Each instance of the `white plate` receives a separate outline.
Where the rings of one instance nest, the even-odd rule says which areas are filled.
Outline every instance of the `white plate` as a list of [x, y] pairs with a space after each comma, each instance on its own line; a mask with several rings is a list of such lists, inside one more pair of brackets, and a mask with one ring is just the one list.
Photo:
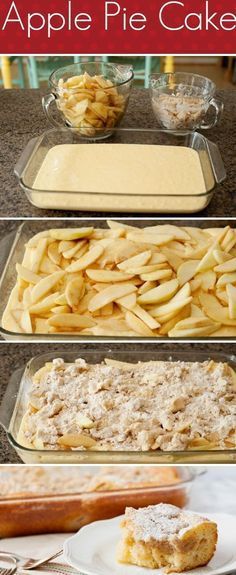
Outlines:
[[[128, 565], [123, 565], [116, 562], [116, 548], [121, 536], [121, 531], [119, 527], [121, 517], [117, 517], [109, 520], [95, 522], [83, 528], [75, 535], [66, 541], [64, 545], [64, 555], [67, 562], [72, 566], [86, 575], [163, 575], [163, 569], [155, 569], [155, 570]], [[236, 569], [236, 517], [225, 514], [203, 514], [208, 518], [213, 520], [217, 523], [219, 537], [216, 552], [213, 558], [207, 566], [199, 568], [186, 572], [190, 575], [222, 575]]]

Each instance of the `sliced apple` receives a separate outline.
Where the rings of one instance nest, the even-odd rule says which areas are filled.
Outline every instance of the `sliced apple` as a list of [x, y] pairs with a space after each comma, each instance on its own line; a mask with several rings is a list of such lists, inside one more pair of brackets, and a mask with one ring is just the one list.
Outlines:
[[48, 323], [50, 326], [57, 327], [65, 332], [67, 328], [73, 328], [77, 329], [91, 327], [95, 325], [95, 322], [91, 318], [84, 315], [80, 315], [75, 313], [68, 313], [64, 314], [56, 314], [52, 316], [48, 319]]
[[214, 271], [218, 273], [225, 273], [232, 272], [236, 272], [236, 258], [232, 258], [225, 261], [214, 267]]
[[60, 294], [56, 297], [55, 304], [58, 305], [67, 305], [67, 301], [66, 297], [64, 293], [63, 293], [61, 294]]
[[180, 287], [181, 286], [183, 285], [194, 277], [196, 270], [199, 264], [198, 260], [190, 260], [186, 262], [183, 262], [180, 266], [177, 271], [177, 276], [179, 283]]
[[148, 233], [153, 233], [168, 234], [173, 235], [175, 240], [176, 239], [182, 241], [188, 241], [191, 239], [190, 235], [186, 232], [184, 228], [175, 226], [176, 225], [168, 224], [163, 224], [159, 225], [146, 227], [145, 226], [144, 231]]
[[136, 293], [132, 293], [119, 299], [117, 299], [115, 303], [124, 307], [125, 308], [130, 310], [136, 306], [136, 300], [137, 298]]
[[51, 308], [51, 312], [54, 314], [58, 314], [71, 313], [71, 308], [67, 305], [60, 306], [60, 305]]
[[46, 274], [48, 275], [52, 274], [57, 271], [60, 271], [61, 268], [51, 261], [47, 255], [45, 255], [42, 259], [40, 265], [40, 270], [39, 268], [40, 273]]
[[236, 236], [234, 230], [227, 226], [227, 233], [222, 237], [221, 242], [221, 249], [226, 252], [229, 252], [235, 244], [236, 242]]
[[233, 337], [235, 338], [236, 336], [236, 327], [228, 326], [222, 326], [214, 332], [214, 337], [220, 338]]
[[236, 326], [236, 320], [229, 318], [229, 312], [228, 308], [222, 306], [218, 300], [214, 295], [205, 292], [201, 292], [199, 295], [199, 300], [202, 307], [206, 315], [213, 320], [222, 324], [227, 325]]
[[152, 330], [154, 330], [160, 327], [160, 324], [145, 310], [140, 306], [139, 305], [135, 305], [132, 309], [132, 313], [133, 313], [140, 319]]
[[174, 329], [169, 332], [169, 337], [198, 337], [205, 336], [209, 335], [215, 331], [220, 327], [221, 323], [215, 323], [211, 321], [207, 318], [196, 317], [187, 318], [182, 320], [175, 325]]
[[70, 280], [67, 284], [65, 290], [65, 295], [67, 302], [68, 305], [72, 308], [77, 307], [79, 303], [85, 292], [85, 288], [84, 279], [81, 277], [75, 277]]
[[193, 293], [196, 292], [201, 286], [201, 279], [200, 274], [198, 275], [193, 279], [189, 281], [191, 289], [192, 294]]
[[228, 284], [228, 283], [232, 284], [236, 282], [236, 272], [232, 272], [234, 273], [228, 273], [224, 274], [218, 279], [217, 284], [217, 288], [222, 288]]
[[169, 248], [164, 246], [162, 249], [162, 252], [166, 258], [169, 264], [175, 272], [177, 272], [179, 267], [183, 263], [183, 259], [179, 256], [173, 251]]
[[129, 230], [136, 230], [137, 228], [133, 226], [131, 226], [122, 222], [117, 222], [114, 220], [107, 220], [107, 224], [110, 229], [118, 229], [122, 228], [125, 232]]
[[232, 259], [232, 256], [225, 252], [219, 249], [217, 249], [213, 251], [213, 254], [217, 263], [219, 264], [223, 264], [223, 263]]
[[199, 228], [192, 226], [184, 226], [184, 228], [183, 228], [187, 233], [196, 243], [197, 244], [203, 244], [209, 242], [209, 238], [207, 232], [206, 234], [206, 230], [203, 230]]
[[59, 296], [59, 292], [56, 292], [56, 293], [48, 295], [42, 300], [37, 303], [34, 304], [29, 306], [29, 313], [32, 315], [42, 315], [47, 314], [56, 303], [56, 301]]
[[78, 246], [76, 241], [68, 240], [60, 240], [58, 246], [58, 251], [61, 255], [65, 252]]
[[203, 272], [215, 267], [216, 263], [215, 257], [214, 254], [214, 250], [216, 249], [216, 245], [215, 245], [211, 247], [203, 257], [199, 263], [196, 269], [196, 273]]
[[40, 238], [32, 254], [31, 261], [31, 271], [37, 274], [40, 269], [42, 260], [46, 253], [48, 243], [47, 238]]
[[20, 321], [20, 324], [22, 328], [25, 333], [33, 333], [31, 318], [28, 310], [24, 310], [22, 313]]
[[160, 251], [153, 251], [157, 248], [153, 248], [151, 259], [149, 260], [148, 265], [152, 265], [159, 264], [167, 262], [167, 259], [165, 255], [164, 256], [164, 251], [165, 247], [162, 247], [161, 249], [161, 253]]
[[127, 235], [127, 239], [135, 243], [139, 243], [152, 244], [158, 246], [164, 245], [168, 243], [174, 239], [174, 236], [169, 234], [158, 234], [145, 232], [139, 231], [141, 232], [128, 232]]
[[171, 298], [175, 293], [179, 287], [179, 283], [177, 279], [173, 279], [158, 286], [150, 290], [138, 297], [138, 303], [143, 304], [149, 304], [162, 302], [167, 300]]
[[208, 245], [205, 245], [205, 246], [198, 248], [200, 247], [195, 248], [187, 247], [186, 248], [185, 252], [182, 257], [186, 260], [193, 259], [198, 260], [202, 260], [203, 258], [206, 254], [208, 250]]
[[17, 263], [16, 266], [17, 273], [20, 278], [30, 284], [35, 284], [42, 279], [40, 275], [36, 274], [29, 269], [28, 269], [21, 265]]
[[109, 283], [123, 282], [132, 278], [134, 274], [127, 274], [123, 272], [115, 270], [114, 271], [104, 270], [91, 269], [87, 269], [86, 272], [87, 276], [91, 279], [96, 282]]
[[147, 292], [156, 287], [157, 287], [157, 282], [151, 281], [145, 281], [138, 289], [138, 293], [141, 295]]
[[208, 271], [200, 273], [199, 276], [200, 281], [201, 279], [201, 286], [204, 291], [206, 291], [213, 290], [215, 286], [216, 282], [216, 273], [211, 270], [208, 270]]
[[214, 294], [223, 305], [224, 306], [228, 306], [228, 296], [226, 290], [227, 289], [216, 289]]
[[88, 243], [87, 239], [77, 241], [74, 246], [69, 249], [65, 250], [63, 250], [63, 257], [66, 259], [71, 259], [78, 256], [78, 253], [81, 253], [82, 256], [81, 250], [83, 250], [83, 254], [88, 248]]
[[176, 326], [168, 333], [169, 337], [176, 338], [193, 338], [206, 337], [210, 335], [214, 336], [217, 331], [221, 326], [222, 325], [218, 323], [211, 326], [205, 327], [200, 327], [192, 329], [191, 328], [187, 329], [178, 329]]
[[93, 297], [88, 304], [88, 310], [93, 312], [103, 307], [107, 304], [120, 298], [136, 291], [138, 289], [132, 284], [128, 284], [117, 283], [119, 284], [114, 284], [104, 289]]
[[128, 269], [134, 269], [141, 266], [145, 266], [150, 259], [152, 254], [151, 250], [147, 250], [145, 251], [140, 253], [117, 264], [117, 267], [121, 270], [125, 271]]
[[190, 316], [193, 317], [206, 317], [201, 308], [195, 304], [191, 303], [191, 311]]
[[178, 313], [176, 314], [170, 319], [163, 323], [162, 324], [158, 332], [161, 335], [167, 335], [175, 326], [178, 322], [190, 316], [190, 304], [185, 307]]
[[[156, 314], [156, 313], [160, 315], [159, 310], [160, 312], [160, 308], [164, 308], [164, 310], [165, 310], [167, 305], [169, 309], [169, 305], [174, 306], [172, 311], [176, 309], [175, 304], [177, 304], [181, 303], [181, 308], [182, 306], [183, 301], [184, 301], [189, 298], [191, 298], [191, 292], [190, 285], [191, 284], [187, 283], [179, 290], [178, 290], [176, 294], [169, 300], [168, 304], [162, 305], [164, 306], [157, 306], [153, 308], [151, 308], [150, 312], [155, 318]], [[171, 313], [171, 311], [167, 311], [167, 313]], [[166, 311], [164, 311], [164, 316], [166, 313]]]
[[65, 273], [64, 271], [59, 271], [61, 272], [56, 272], [51, 275], [44, 278], [39, 281], [33, 288], [31, 294], [32, 303], [36, 303], [50, 292], [61, 280], [64, 277]]
[[96, 245], [90, 248], [83, 256], [76, 261], [69, 265], [66, 270], [69, 273], [71, 273], [84, 270], [96, 261], [97, 261], [104, 251], [103, 247], [99, 245]]
[[131, 273], [134, 275], [138, 275], [151, 273], [159, 270], [168, 269], [168, 265], [167, 261], [162, 263], [149, 265], [137, 267], [138, 268], [131, 268], [126, 270], [126, 273]]
[[86, 227], [82, 228], [64, 228], [50, 229], [49, 232], [50, 237], [51, 237], [57, 240], [64, 240], [69, 241], [87, 237], [91, 236], [93, 232], [94, 228], [92, 227]]
[[129, 328], [140, 335], [142, 335], [145, 337], [154, 337], [153, 331], [141, 320], [132, 312], [131, 311], [127, 311], [125, 315], [125, 320]]
[[38, 317], [34, 319], [35, 328], [34, 332], [40, 334], [45, 334], [49, 333], [49, 328], [47, 319], [39, 317]]
[[174, 301], [172, 300], [166, 304], [157, 307], [152, 310], [150, 310], [150, 314], [154, 317], [157, 317], [161, 322], [161, 317], [163, 321], [163, 316], [165, 317], [165, 321], [167, 320], [166, 315], [178, 313], [178, 312], [192, 301], [192, 297], [190, 296], [191, 297], [181, 299]]
[[173, 273], [171, 269], [167, 269], [163, 270], [157, 270], [149, 273], [141, 274], [140, 276], [141, 280], [146, 281], [158, 281], [164, 279], [170, 279]]
[[236, 287], [231, 284], [227, 284], [226, 289], [227, 294], [228, 296], [229, 314], [230, 319], [236, 319]]
[[51, 261], [58, 266], [60, 266], [61, 256], [61, 255], [58, 250], [58, 242], [56, 241], [51, 243], [50, 243], [48, 247], [48, 256]]

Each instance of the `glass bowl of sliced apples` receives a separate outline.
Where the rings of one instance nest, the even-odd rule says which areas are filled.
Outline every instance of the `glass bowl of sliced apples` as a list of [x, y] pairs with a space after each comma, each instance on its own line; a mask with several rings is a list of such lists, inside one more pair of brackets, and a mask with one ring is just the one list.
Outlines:
[[[73, 128], [82, 136], [94, 139], [105, 138], [112, 134], [113, 129], [119, 124], [125, 113], [128, 103], [134, 74], [131, 66], [92, 61], [85, 63], [79, 63], [55, 70], [49, 78], [51, 93], [45, 96], [42, 101], [44, 110], [51, 124], [58, 126], [58, 124]], [[54, 102], [60, 115], [60, 120], [55, 119], [51, 106]]]

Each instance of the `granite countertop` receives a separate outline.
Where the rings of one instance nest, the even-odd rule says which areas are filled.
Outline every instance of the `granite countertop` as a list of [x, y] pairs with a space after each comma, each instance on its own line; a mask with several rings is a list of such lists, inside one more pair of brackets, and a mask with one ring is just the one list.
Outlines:
[[[94, 351], [101, 350], [105, 357], [108, 350], [119, 351], [123, 350], [127, 351], [136, 350], [140, 353], [140, 343], [123, 344], [122, 343], [106, 344], [93, 344], [89, 343], [85, 344], [72, 343], [68, 344], [58, 343], [59, 344], [50, 343], [50, 350], [48, 344], [38, 343], [24, 344], [10, 343], [1, 343], [1, 359], [0, 376], [1, 380], [0, 391], [0, 405], [11, 375], [17, 369], [24, 366], [33, 357], [40, 354], [49, 352], [55, 352], [55, 357], [62, 354], [62, 352], [70, 351], [75, 352], [82, 357], [85, 350]], [[203, 351], [210, 355], [219, 353], [230, 354], [236, 353], [236, 344], [224, 344], [216, 343], [212, 344], [208, 343], [198, 344], [188, 343], [182, 345], [183, 357], [185, 352], [191, 352], [193, 360], [197, 358], [196, 351]], [[9, 444], [4, 430], [0, 426], [0, 464], [7, 463], [21, 463], [13, 448]], [[142, 343], [142, 351], [151, 351], [151, 348], [157, 351], [168, 351], [172, 353], [181, 351], [178, 343], [167, 343], [159, 345], [155, 343]]]
[[[0, 155], [2, 166], [1, 171], [2, 193], [0, 211], [0, 217], [50, 217], [54, 216], [61, 217], [115, 216], [111, 213], [81, 212], [43, 210], [36, 208], [29, 203], [24, 192], [20, 187], [13, 172], [15, 165], [27, 143], [32, 137], [42, 134], [50, 126], [44, 115], [41, 103], [42, 91], [38, 90], [0, 90]], [[228, 216], [234, 216], [236, 212], [236, 177], [235, 158], [236, 136], [236, 93], [235, 89], [219, 90], [217, 94], [223, 101], [225, 106], [222, 121], [220, 126], [206, 132], [205, 135], [219, 146], [227, 173], [227, 180], [217, 188], [214, 198], [208, 207], [197, 216], [215, 216], [219, 217]], [[124, 127], [152, 128], [157, 125], [151, 109], [148, 90], [133, 89], [127, 113], [122, 123]]]

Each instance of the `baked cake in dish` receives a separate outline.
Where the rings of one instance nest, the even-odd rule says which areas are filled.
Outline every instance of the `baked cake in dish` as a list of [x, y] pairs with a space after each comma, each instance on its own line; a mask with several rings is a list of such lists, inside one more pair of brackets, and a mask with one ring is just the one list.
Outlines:
[[88, 364], [82, 357], [70, 364], [59, 358], [45, 365], [34, 375], [28, 395], [28, 402], [21, 409], [24, 413], [17, 439], [20, 445], [41, 450], [118, 451], [172, 451], [226, 449], [236, 448], [236, 391], [235, 374], [232, 368], [226, 363], [209, 360], [203, 362], [167, 361], [154, 361], [132, 364], [123, 363], [108, 359], [98, 364]]
[[158, 505], [154, 505], [140, 509], [126, 508], [125, 515], [121, 522], [121, 527], [123, 531], [123, 537], [118, 547], [117, 558], [119, 562], [155, 569], [164, 567], [166, 573], [186, 571], [197, 567], [206, 565], [214, 555], [217, 541], [217, 527], [216, 523], [189, 511], [182, 510], [175, 506], [161, 503]]
[[[101, 467], [92, 472], [88, 470], [82, 470], [75, 466], [70, 466], [69, 470], [66, 466], [52, 466], [48, 467], [42, 466], [12, 466], [2, 465], [0, 468], [0, 499], [7, 497], [24, 497], [31, 496], [81, 493], [103, 491], [129, 490], [156, 487], [175, 485], [181, 482], [181, 477], [176, 467], [157, 467], [153, 466], [145, 467], [129, 467], [125, 466], [113, 467]], [[180, 496], [176, 490], [176, 497]]]

